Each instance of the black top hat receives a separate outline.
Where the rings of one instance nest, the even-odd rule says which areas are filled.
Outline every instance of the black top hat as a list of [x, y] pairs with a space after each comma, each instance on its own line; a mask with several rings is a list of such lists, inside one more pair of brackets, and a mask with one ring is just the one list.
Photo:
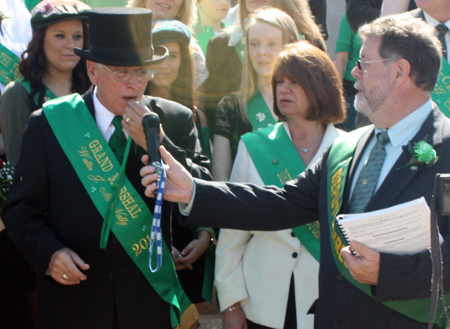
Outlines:
[[75, 54], [87, 60], [103, 64], [115, 66], [144, 66], [161, 62], [168, 56], [168, 50], [164, 47], [156, 45], [153, 51], [151, 30], [152, 24], [152, 11], [147, 9], [140, 8], [116, 7], [112, 8], [101, 8], [88, 10], [89, 36], [90, 43], [89, 50], [83, 50], [78, 48], [74, 48]]

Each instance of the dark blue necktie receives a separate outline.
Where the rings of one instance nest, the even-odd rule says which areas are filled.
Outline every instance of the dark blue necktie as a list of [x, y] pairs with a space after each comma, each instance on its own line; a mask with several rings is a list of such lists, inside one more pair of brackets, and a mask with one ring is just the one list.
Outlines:
[[449, 31], [448, 27], [444, 24], [440, 24], [436, 26], [436, 29], [439, 33], [438, 37], [442, 45], [442, 53], [443, 57], [447, 60], [448, 59], [447, 54], [447, 47], [445, 37], [446, 33]]

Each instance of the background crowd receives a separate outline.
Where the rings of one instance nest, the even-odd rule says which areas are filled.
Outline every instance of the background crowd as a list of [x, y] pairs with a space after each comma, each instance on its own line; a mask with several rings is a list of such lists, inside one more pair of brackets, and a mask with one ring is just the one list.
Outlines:
[[[382, 106], [387, 98], [393, 103], [415, 88], [388, 91], [388, 79], [377, 75], [371, 85], [361, 82], [369, 67], [403, 59], [403, 50], [379, 51], [380, 59], [366, 55], [374, 40], [382, 35], [366, 29], [362, 39], [357, 29], [381, 17], [403, 13], [404, 19], [418, 18], [436, 30], [425, 33], [422, 26], [404, 24], [406, 29], [416, 29], [427, 38], [437, 37], [441, 67], [436, 88], [428, 86], [416, 91], [417, 109], [432, 104], [419, 102], [430, 94], [438, 111], [450, 116], [450, 92], [444, 81], [450, 77], [447, 52], [450, 41], [450, 4], [448, 0], [346, 0], [346, 12], [338, 26], [326, 26], [326, 0], [129, 0], [94, 0], [90, 1], [66, 0], [0, 0], [0, 119], [2, 159], [17, 170], [10, 198], [0, 221], [0, 328], [134, 328], [140, 326], [158, 329], [174, 327], [173, 310], [163, 306], [170, 303], [160, 288], [151, 287], [125, 252], [118, 234], [114, 229], [106, 240], [106, 251], [98, 247], [103, 219], [98, 214], [76, 176], [60, 167], [71, 167], [40, 111], [47, 102], [76, 93], [80, 94], [120, 163], [126, 164], [126, 176], [144, 199], [139, 173], [146, 147], [138, 120], [149, 109], [160, 116], [163, 130], [160, 142], [192, 176], [199, 179], [282, 187], [302, 173], [315, 172], [335, 140], [344, 138], [355, 129], [374, 123], [377, 128], [390, 129], [395, 124], [380, 127], [373, 112], [364, 110], [356, 94], [364, 89], [367, 103]], [[180, 294], [181, 328], [197, 328], [203, 301], [211, 301], [215, 283], [224, 329], [269, 328], [362, 328], [359, 321], [334, 323], [340, 317], [331, 311], [332, 323], [313, 318], [324, 311], [323, 299], [317, 303], [324, 274], [319, 275], [320, 259], [327, 267], [319, 231], [319, 215], [312, 221], [308, 212], [298, 214], [302, 226], [223, 224], [219, 220], [213, 228], [204, 221], [193, 220], [191, 226], [179, 225], [181, 216], [176, 202], [164, 202], [162, 215], [164, 239], [171, 253], [178, 284], [190, 302], [185, 308]], [[327, 54], [326, 40], [331, 29], [339, 30], [334, 54]], [[155, 50], [147, 61], [132, 60], [133, 54], [147, 47]], [[411, 328], [422, 328], [425, 323], [390, 320], [394, 327], [408, 323]], [[430, 59], [430, 67], [412, 67], [410, 76], [415, 79], [420, 71], [434, 70]], [[131, 23], [136, 24], [139, 44], [130, 43]], [[126, 156], [116, 154], [115, 137], [122, 143]], [[380, 321], [396, 316], [377, 309]], [[89, 8], [118, 7], [117, 11], [93, 11]], [[202, 201], [222, 210], [224, 206], [206, 198]], [[150, 308], [160, 321], [145, 318]], [[153, 213], [154, 201], [146, 198], [145, 202]], [[121, 100], [117, 96], [125, 86], [129, 89]], [[347, 279], [337, 274], [336, 286]], [[270, 212], [271, 220], [278, 222], [278, 214]], [[241, 215], [245, 221], [246, 210], [235, 208]], [[72, 122], [60, 122], [70, 131]], [[134, 280], [129, 286], [116, 282]], [[365, 58], [361, 56], [361, 47], [366, 47]], [[404, 136], [414, 137], [413, 133], [404, 131]]]

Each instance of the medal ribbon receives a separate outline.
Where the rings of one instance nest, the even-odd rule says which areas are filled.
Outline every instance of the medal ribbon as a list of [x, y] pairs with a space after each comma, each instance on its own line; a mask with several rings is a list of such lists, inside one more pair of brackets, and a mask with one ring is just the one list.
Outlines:
[[[154, 163], [156, 171], [158, 175], [157, 193], [155, 205], [153, 215], [153, 220], [151, 229], [149, 249], [149, 265], [150, 271], [154, 273], [160, 269], [162, 265], [162, 234], [161, 223], [162, 215], [163, 197], [165, 188], [166, 178], [166, 172], [164, 166], [163, 160], [161, 160], [161, 164]], [[155, 269], [152, 266], [152, 262], [153, 248], [156, 243], [157, 257], [157, 265]]]

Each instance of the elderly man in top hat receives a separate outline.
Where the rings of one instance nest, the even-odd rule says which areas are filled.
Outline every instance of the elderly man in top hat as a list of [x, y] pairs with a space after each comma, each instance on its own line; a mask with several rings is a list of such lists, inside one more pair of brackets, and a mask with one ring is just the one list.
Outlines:
[[[83, 96], [75, 94], [46, 103], [42, 109], [32, 114], [23, 140], [22, 149], [8, 203], [2, 214], [10, 237], [38, 275], [38, 289], [41, 326], [45, 328], [174, 328], [181, 322], [186, 328], [199, 317], [194, 308], [185, 295], [178, 282], [170, 252], [170, 221], [173, 205], [167, 202], [162, 203], [162, 248], [162, 265], [158, 271], [150, 271], [148, 250], [155, 202], [143, 198], [144, 192], [139, 174], [142, 164], [139, 160], [145, 151], [138, 144], [145, 148], [141, 124], [142, 116], [151, 109], [159, 115], [162, 125], [161, 142], [170, 148], [181, 162], [198, 177], [209, 177], [208, 162], [197, 164], [186, 157], [186, 153], [175, 146], [198, 151], [198, 142], [192, 112], [179, 104], [161, 99], [143, 96], [147, 83], [153, 76], [151, 65], [163, 61], [168, 51], [162, 47], [151, 48], [152, 11], [146, 9], [128, 8], [103, 8], [88, 12], [90, 31], [90, 51], [75, 49], [75, 53], [87, 60], [88, 74], [95, 87]], [[158, 265], [154, 260], [153, 269]]]

